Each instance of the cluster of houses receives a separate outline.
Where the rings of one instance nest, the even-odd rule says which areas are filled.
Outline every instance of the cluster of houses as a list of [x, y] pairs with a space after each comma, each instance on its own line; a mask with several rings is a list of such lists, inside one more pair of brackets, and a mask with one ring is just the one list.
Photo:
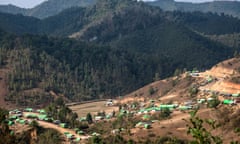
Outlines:
[[[8, 120], [6, 121], [10, 127], [11, 126], [12, 126], [16, 124], [16, 123], [24, 125], [29, 124], [34, 120], [43, 121], [49, 122], [57, 125], [60, 127], [64, 128], [68, 128], [68, 125], [65, 123], [63, 123], [59, 120], [55, 120], [47, 115], [46, 111], [43, 109], [41, 109], [35, 110], [31, 108], [26, 108], [22, 110], [20, 110], [16, 109], [9, 112]], [[68, 133], [70, 132], [66, 132], [63, 134], [67, 137], [66, 138], [77, 143], [78, 141], [79, 143], [81, 139], [80, 137], [76, 137], [72, 134]], [[78, 129], [74, 129], [77, 135], [83, 135], [86, 134], [82, 131]]]
[[[203, 93], [203, 95], [213, 95], [220, 96], [221, 98], [222, 104], [233, 105], [240, 103], [240, 93], [233, 93], [221, 92], [213, 90], [205, 89], [200, 89]], [[200, 102], [198, 103], [202, 102], [202, 103], [206, 101], [206, 99], [206, 98], [202, 98]], [[207, 99], [211, 99], [212, 98], [208, 98]]]
[[[211, 97], [213, 94], [218, 96], [222, 96], [224, 99], [221, 100], [223, 104], [228, 105], [232, 105], [240, 103], [240, 93], [232, 93], [234, 94], [223, 92], [214, 91], [212, 90], [200, 89], [202, 95], [195, 101], [189, 100], [184, 102], [180, 104], [176, 103], [164, 104], [156, 105], [155, 100], [151, 100], [148, 102], [141, 102], [137, 104], [131, 103], [133, 104], [126, 104], [126, 106], [121, 107], [118, 113], [118, 116], [122, 116], [131, 114], [132, 115], [142, 115], [142, 119], [145, 121], [139, 121], [134, 127], [147, 129], [151, 128], [153, 121], [149, 121], [150, 113], [159, 112], [167, 109], [171, 111], [178, 110], [182, 111], [186, 111], [196, 109], [202, 104], [206, 104], [216, 99], [215, 97]], [[42, 121], [50, 122], [59, 126], [63, 128], [68, 128], [68, 125], [65, 123], [63, 123], [59, 120], [55, 120], [47, 115], [46, 111], [43, 109], [34, 110], [31, 108], [27, 108], [22, 110], [15, 109], [15, 110], [9, 112], [9, 116], [7, 122], [10, 127], [16, 123], [23, 124], [29, 124], [34, 119]], [[108, 120], [115, 117], [115, 112], [111, 112], [113, 113], [98, 115], [94, 117], [93, 121], [97, 122], [103, 120]], [[64, 134], [66, 138], [75, 142], [80, 142], [81, 138], [80, 137], [76, 137], [72, 134], [66, 131]], [[205, 84], [211, 83], [215, 79], [209, 75], [204, 83]], [[73, 129], [77, 135], [84, 135], [84, 131], [77, 129]], [[113, 106], [113, 100], [109, 99], [106, 103], [105, 106]], [[125, 129], [116, 129], [111, 131], [114, 134], [119, 133]], [[190, 72], [190, 75], [195, 76], [199, 76], [198, 71]], [[86, 117], [83, 117], [78, 120], [82, 122], [87, 121]], [[98, 136], [101, 134], [95, 133], [88, 136]]]
[[[222, 96], [224, 98], [222, 99], [221, 100], [222, 104], [229, 105], [234, 105], [238, 103], [240, 103], [240, 93], [231, 93], [216, 91], [208, 89], [198, 89], [203, 92], [203, 96], [206, 95], [210, 95], [208, 94], [212, 95], [213, 94], [218, 96]], [[218, 79], [208, 75], [207, 77], [206, 75], [206, 80], [200, 83], [200, 86], [204, 86], [214, 81], [218, 80]], [[209, 97], [207, 98], [202, 98], [198, 99], [198, 102], [199, 104], [208, 102], [209, 101], [213, 100], [213, 98]], [[200, 74], [198, 70], [197, 70], [190, 71], [187, 73], [194, 77], [196, 77], [200, 76]]]

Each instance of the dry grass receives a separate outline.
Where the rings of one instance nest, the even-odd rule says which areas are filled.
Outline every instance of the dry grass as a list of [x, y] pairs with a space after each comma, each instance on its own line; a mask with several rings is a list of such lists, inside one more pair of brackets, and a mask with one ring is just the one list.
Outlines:
[[117, 111], [118, 109], [118, 107], [117, 106], [113, 106], [109, 107], [110, 106], [105, 106], [106, 102], [107, 101], [101, 101], [99, 102], [94, 102], [83, 104], [81, 104], [73, 106], [68, 107], [73, 110], [72, 111], [77, 113], [79, 117], [83, 117], [87, 115], [87, 113], [91, 113], [93, 115], [97, 113], [98, 112], [106, 111], [104, 112], [109, 113], [113, 111]]

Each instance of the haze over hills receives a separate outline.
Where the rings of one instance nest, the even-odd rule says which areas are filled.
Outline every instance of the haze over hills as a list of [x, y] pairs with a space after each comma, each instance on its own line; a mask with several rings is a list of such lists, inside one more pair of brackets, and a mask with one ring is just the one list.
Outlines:
[[[158, 0], [154, 1], [145, 1], [146, 3], [150, 5], [157, 6], [166, 11], [180, 11], [191, 12], [195, 11], [206, 12], [210, 12], [214, 13], [221, 14], [223, 13], [227, 15], [231, 15], [235, 17], [240, 17], [240, 12], [239, 8], [240, 6], [240, 2], [236, 1], [217, 1], [200, 3], [180, 2], [176, 2], [173, 0]], [[55, 15], [68, 8], [73, 7], [84, 7], [91, 6], [95, 4], [97, 0], [49, 0], [33, 8], [29, 9], [25, 9], [16, 7], [17, 6], [9, 5], [5, 6], [5, 5], [0, 6], [0, 11], [2, 12], [14, 14], [22, 14], [28, 16], [33, 16], [39, 18], [44, 18]]]
[[42, 3], [33, 8], [28, 9], [20, 8], [17, 7], [12, 5], [2, 6], [0, 6], [0, 11], [3, 12], [14, 14], [22, 14], [27, 16], [31, 16], [39, 18], [44, 18], [55, 15], [64, 10], [71, 7], [78, 7], [76, 6], [82, 7], [84, 7], [95, 4], [95, 0], [49, 0], [47, 1]]
[[[129, 32], [129, 27], [125, 28], [120, 28], [122, 27], [117, 21], [128, 23], [130, 23], [132, 19], [137, 24], [132, 26], [132, 30], [142, 29], [151, 27], [159, 24], [161, 20], [166, 21], [170, 21], [173, 23], [178, 23], [186, 26], [191, 29], [200, 33], [204, 33], [209, 35], [213, 35], [239, 33], [240, 31], [239, 26], [240, 22], [238, 19], [228, 16], [222, 15], [220, 16], [216, 14], [196, 12], [191, 13], [185, 12], [164, 12], [156, 8], [152, 8], [148, 7], [142, 3], [135, 3], [137, 2], [127, 3], [130, 5], [123, 4], [124, 2], [119, 3], [112, 2], [113, 6], [107, 5], [108, 2], [98, 1], [97, 7], [93, 6], [86, 8], [79, 8], [75, 7], [73, 8], [67, 9], [56, 15], [42, 20], [35, 18], [28, 17], [24, 17], [20, 15], [10, 15], [1, 13], [1, 17], [2, 21], [0, 23], [1, 26], [4, 30], [15, 33], [29, 33], [48, 34], [54, 36], [69, 36], [77, 38], [82, 38], [86, 40], [89, 40], [95, 36], [87, 34], [92, 30], [94, 33], [98, 29], [104, 25], [112, 25], [112, 30], [113, 28], [116, 33], [120, 32], [121, 36], [125, 34], [120, 31]], [[130, 16], [136, 14], [138, 19], [133, 19], [135, 18]], [[130, 12], [129, 16], [123, 11], [128, 11]], [[141, 6], [141, 4], [146, 9], [140, 10]], [[144, 16], [145, 15], [149, 15], [151, 18]], [[105, 27], [99, 31], [104, 31]], [[138, 15], [135, 11], [139, 12]], [[129, 9], [133, 7], [133, 10]], [[123, 17], [125, 14], [126, 18]], [[107, 34], [111, 33], [106, 32]], [[228, 21], [227, 23], [224, 21]]]
[[220, 14], [220, 15], [224, 13], [224, 14], [240, 18], [240, 11], [239, 6], [240, 8], [240, 2], [236, 1], [217, 1], [201, 3], [194, 3], [180, 2], [176, 2], [173, 0], [155, 0], [157, 1], [149, 2], [147, 3], [154, 6], [157, 6], [166, 11], [177, 11], [194, 12], [192, 11], [209, 12], [216, 13]]

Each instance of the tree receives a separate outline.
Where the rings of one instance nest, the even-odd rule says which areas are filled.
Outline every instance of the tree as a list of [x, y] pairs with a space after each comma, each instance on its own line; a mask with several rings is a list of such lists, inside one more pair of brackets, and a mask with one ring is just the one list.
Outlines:
[[193, 86], [189, 88], [189, 93], [191, 97], [196, 96], [197, 93], [199, 92], [198, 87]]
[[39, 135], [38, 139], [37, 144], [62, 144], [63, 139], [61, 138], [61, 134], [57, 131], [53, 129], [46, 129], [44, 132]]
[[38, 122], [35, 120], [33, 120], [30, 124], [31, 127], [38, 131], [40, 127]]
[[89, 112], [86, 117], [86, 119], [89, 124], [93, 123], [93, 121], [92, 116]]
[[8, 116], [8, 111], [4, 109], [0, 108], [0, 123], [4, 122], [4, 119], [5, 121], [7, 114]]
[[234, 51], [234, 58], [238, 58], [239, 56], [239, 55], [238, 51]]
[[160, 114], [160, 118], [164, 118], [162, 119], [167, 118], [170, 116], [171, 112], [169, 108], [165, 108], [167, 109], [163, 109]]
[[151, 86], [150, 85], [148, 92], [149, 90], [149, 95], [153, 95], [155, 92], [154, 88]]
[[93, 136], [91, 139], [91, 144], [102, 144], [103, 143], [102, 139], [98, 136]]
[[208, 107], [211, 108], [215, 108], [221, 103], [219, 99], [218, 101], [218, 98], [214, 98], [214, 99], [208, 102]]
[[211, 131], [208, 131], [204, 126], [204, 124], [206, 124], [212, 128], [212, 130], [216, 129], [218, 126], [215, 120], [209, 119], [204, 120], [195, 115], [198, 113], [196, 112], [198, 111], [194, 111], [190, 112], [190, 120], [189, 122], [185, 120], [188, 123], [187, 126], [188, 127], [187, 134], [193, 135], [191, 136], [195, 139], [190, 143], [195, 144], [213, 144], [211, 143], [218, 144], [222, 144], [222, 139], [218, 136], [216, 136], [212, 135]]
[[174, 73], [174, 76], [178, 76], [182, 73], [180, 69], [177, 68]]
[[160, 75], [157, 71], [157, 73], [155, 73], [154, 80], [155, 81], [159, 81], [160, 79]]
[[4, 109], [0, 108], [0, 143], [9, 144], [14, 144], [15, 138], [12, 134], [11, 136], [11, 129], [10, 131], [9, 126], [5, 123], [4, 122], [6, 119], [7, 114], [8, 116], [8, 111]]
[[55, 101], [55, 104], [59, 106], [63, 106], [64, 105], [64, 101], [62, 97], [58, 97]]

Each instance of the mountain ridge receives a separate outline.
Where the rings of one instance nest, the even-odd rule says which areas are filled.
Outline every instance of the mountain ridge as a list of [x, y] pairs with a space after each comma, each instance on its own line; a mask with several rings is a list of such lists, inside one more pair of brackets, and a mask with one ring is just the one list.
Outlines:
[[[224, 13], [227, 15], [231, 15], [235, 17], [240, 17], [240, 12], [239, 8], [240, 6], [240, 2], [236, 1], [217, 1], [200, 3], [180, 2], [176, 2], [173, 0], [157, 0], [155, 1], [148, 1], [144, 2], [146, 3], [153, 6], [157, 6], [166, 11], [182, 11], [189, 12], [200, 11], [205, 13], [209, 12], [216, 13], [220, 15]], [[96, 4], [97, 0], [80, 0], [82, 1], [74, 0], [67, 0], [69, 1], [63, 0], [59, 1], [55, 0], [51, 0], [51, 1], [44, 2], [40, 4], [33, 8], [29, 9], [20, 8], [13, 5], [0, 5], [0, 11], [2, 12], [16, 14], [22, 14], [28, 16], [32, 16], [43, 19], [44, 18], [55, 15], [68, 8], [75, 7], [87, 7]]]
[[190, 12], [199, 11], [207, 13], [208, 12], [216, 13], [220, 15], [223, 13], [227, 15], [231, 15], [235, 17], [240, 18], [240, 11], [239, 6], [240, 8], [240, 2], [238, 1], [218, 1], [199, 3], [181, 2], [176, 2], [172, 0], [155, 0], [157, 1], [147, 2], [147, 3], [151, 5], [160, 7], [161, 8], [166, 11], [181, 11]]
[[38, 5], [33, 8], [26, 9], [24, 8], [20, 8], [16, 6], [12, 5], [0, 5], [0, 11], [2, 12], [14, 14], [21, 14], [27, 16], [31, 16], [42, 19], [45, 18], [55, 15], [68, 8], [75, 7], [85, 7], [93, 4], [94, 2], [95, 4], [95, 0], [56, 0], [48, 0]]
[[[11, 62], [11, 66], [14, 70], [9, 75], [8, 84], [9, 94], [7, 100], [19, 104], [29, 105], [31, 100], [37, 104], [52, 100], [49, 91], [62, 95], [73, 101], [78, 101], [99, 98], [107, 98], [122, 95], [134, 90], [156, 79], [167, 77], [171, 75], [178, 69], [192, 69], [197, 66], [200, 69], [206, 69], [222, 60], [232, 56], [234, 50], [239, 50], [221, 44], [204, 37], [193, 30], [190, 24], [187, 26], [187, 21], [181, 22], [175, 21], [174, 13], [165, 12], [158, 8], [147, 5], [145, 3], [126, 0], [120, 2], [117, 0], [101, 0], [101, 3], [87, 8], [80, 8], [76, 7], [68, 9], [55, 16], [42, 20], [35, 18], [20, 15], [1, 14], [0, 28], [15, 34], [3, 33], [0, 41], [3, 51], [3, 59], [2, 64], [6, 67], [5, 61]], [[81, 36], [74, 39], [67, 38], [74, 32], [78, 32], [86, 27]], [[41, 88], [40, 93], [34, 94], [35, 90]], [[35, 27], [34, 31], [29, 28], [31, 24]], [[29, 100], [24, 97], [29, 97]]]

